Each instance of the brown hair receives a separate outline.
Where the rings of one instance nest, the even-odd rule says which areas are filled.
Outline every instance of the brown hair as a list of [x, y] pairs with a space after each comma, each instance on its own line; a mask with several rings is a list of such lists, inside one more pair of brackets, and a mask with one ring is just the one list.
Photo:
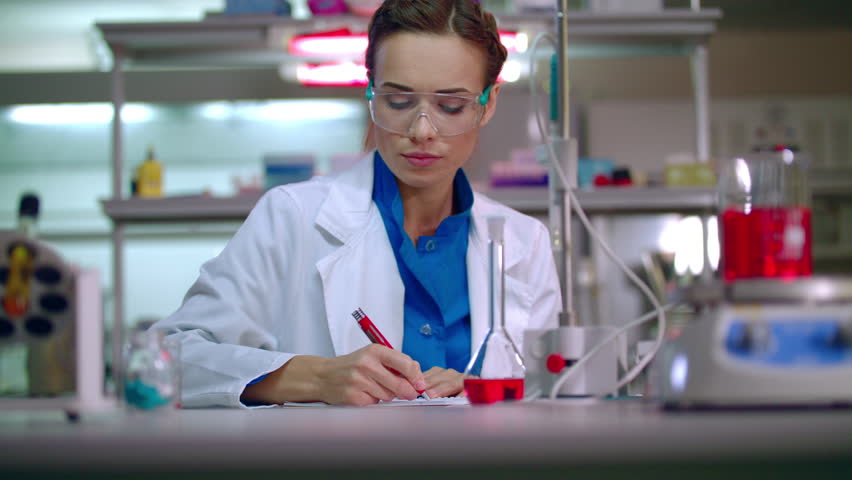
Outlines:
[[495, 84], [507, 56], [506, 50], [500, 41], [496, 23], [494, 16], [480, 7], [479, 2], [472, 0], [385, 0], [373, 15], [369, 27], [368, 38], [369, 42], [366, 54], [366, 66], [369, 78], [372, 79], [376, 53], [382, 41], [393, 33], [404, 32], [438, 34], [453, 33], [484, 50], [486, 57], [486, 69], [483, 88]]

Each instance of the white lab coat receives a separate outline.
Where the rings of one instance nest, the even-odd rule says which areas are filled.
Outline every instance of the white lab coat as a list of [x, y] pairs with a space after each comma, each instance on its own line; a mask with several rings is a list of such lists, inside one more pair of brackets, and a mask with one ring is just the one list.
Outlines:
[[[306, 354], [331, 357], [350, 353], [370, 343], [350, 313], [360, 306], [395, 348], [402, 347], [404, 288], [382, 219], [372, 199], [373, 157], [371, 153], [351, 169], [334, 176], [318, 177], [306, 182], [276, 187], [265, 194], [219, 256], [205, 263], [178, 311], [156, 325], [181, 339], [183, 406], [243, 406], [239, 397], [249, 381], [282, 366], [295, 355]], [[475, 194], [467, 255], [472, 340], [471, 353], [476, 350], [488, 329], [488, 245], [486, 216], [505, 215], [506, 315], [507, 329], [520, 350], [524, 329], [556, 327], [561, 298], [548, 233], [542, 222], [505, 207], [480, 194]]]

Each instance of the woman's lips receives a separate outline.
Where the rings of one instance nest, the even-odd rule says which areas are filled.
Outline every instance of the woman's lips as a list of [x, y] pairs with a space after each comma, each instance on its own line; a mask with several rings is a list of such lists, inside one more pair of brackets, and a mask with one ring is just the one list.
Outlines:
[[438, 161], [441, 157], [432, 154], [417, 152], [412, 153], [402, 154], [402, 155], [412, 166], [419, 167], [426, 167], [431, 165]]

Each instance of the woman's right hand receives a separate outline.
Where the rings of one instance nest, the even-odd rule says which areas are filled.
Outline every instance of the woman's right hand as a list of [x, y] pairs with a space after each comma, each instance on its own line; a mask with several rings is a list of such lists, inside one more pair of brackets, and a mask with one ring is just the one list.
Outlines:
[[401, 352], [376, 344], [370, 344], [350, 354], [331, 358], [302, 355], [297, 355], [278, 369], [267, 375], [262, 381], [246, 387], [241, 397], [243, 402], [272, 403], [321, 401], [330, 404], [363, 406], [376, 403], [381, 400], [387, 401], [397, 398], [410, 400], [417, 398], [419, 392], [427, 387], [418, 362]]
[[371, 344], [347, 355], [327, 359], [319, 368], [317, 377], [320, 384], [320, 400], [330, 404], [359, 405], [369, 405], [381, 400], [389, 401], [395, 398], [411, 400], [417, 398], [419, 392], [426, 388], [425, 380], [419, 364], [403, 353], [377, 344]]

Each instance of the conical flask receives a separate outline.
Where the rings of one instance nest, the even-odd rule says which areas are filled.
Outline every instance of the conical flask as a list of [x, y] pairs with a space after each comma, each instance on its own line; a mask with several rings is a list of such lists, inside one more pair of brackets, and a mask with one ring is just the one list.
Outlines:
[[505, 328], [504, 259], [504, 245], [503, 236], [505, 217], [488, 217], [489, 241], [489, 272], [490, 276], [489, 289], [489, 311], [490, 325], [487, 333], [467, 367], [464, 376], [464, 388], [467, 396], [472, 404], [489, 404], [502, 401], [519, 400], [523, 398], [525, 369], [521, 355]]

